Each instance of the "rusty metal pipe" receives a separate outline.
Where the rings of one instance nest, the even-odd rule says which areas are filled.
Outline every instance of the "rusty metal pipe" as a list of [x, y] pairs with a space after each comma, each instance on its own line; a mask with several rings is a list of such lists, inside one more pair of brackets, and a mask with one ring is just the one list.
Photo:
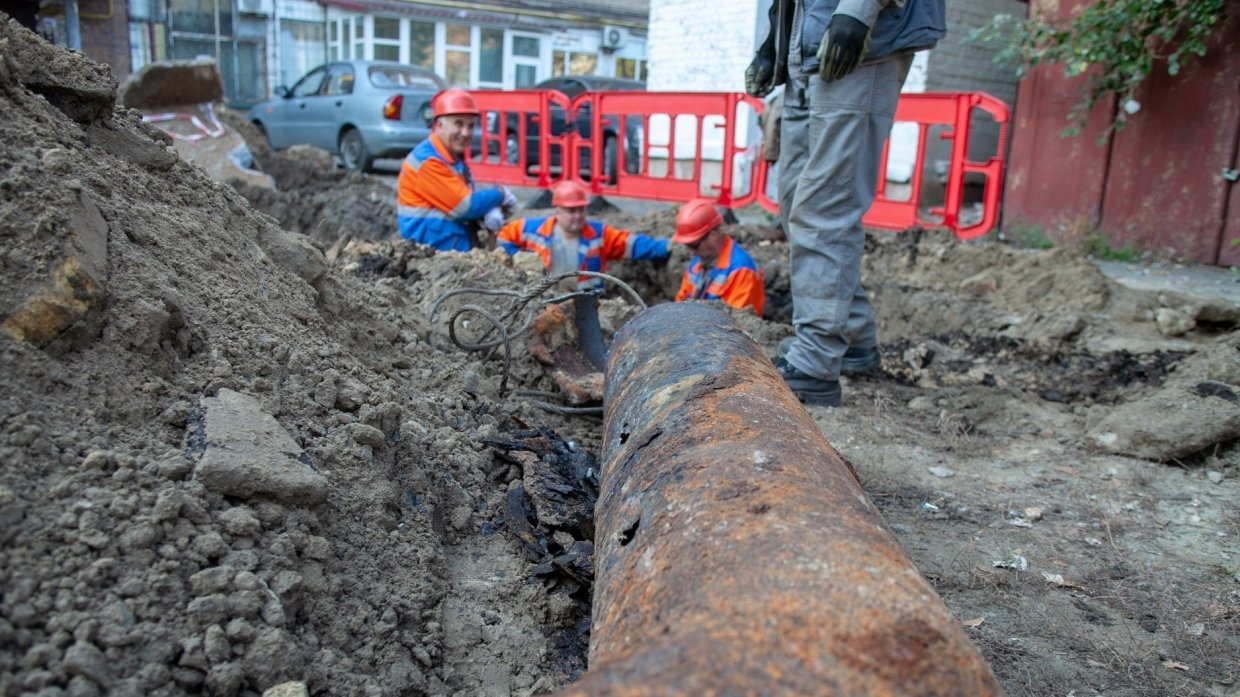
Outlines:
[[635, 317], [616, 336], [608, 360], [601, 490], [596, 510], [596, 575], [588, 672], [562, 695], [992, 695], [1001, 693], [991, 671], [938, 596], [909, 559], [851, 471], [785, 385], [760, 348], [723, 312], [702, 302], [654, 306]]

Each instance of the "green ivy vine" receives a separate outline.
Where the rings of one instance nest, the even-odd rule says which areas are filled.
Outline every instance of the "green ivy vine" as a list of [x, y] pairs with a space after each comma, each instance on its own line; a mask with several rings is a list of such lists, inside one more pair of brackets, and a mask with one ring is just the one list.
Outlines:
[[1169, 75], [1177, 75], [1191, 56], [1205, 56], [1207, 49], [1207, 37], [1222, 18], [1225, 0], [1099, 0], [1081, 10], [1070, 23], [1059, 25], [1039, 19], [1017, 19], [1007, 15], [998, 16], [988, 25], [970, 32], [969, 39], [998, 45], [995, 61], [1010, 63], [1019, 62], [1023, 69], [1045, 63], [1061, 63], [1067, 76], [1086, 76], [1081, 98], [1073, 105], [1065, 135], [1078, 135], [1094, 105], [1110, 96], [1117, 98], [1110, 128], [1121, 129], [1128, 117], [1141, 109], [1134, 96], [1138, 87], [1159, 64], [1164, 64]]

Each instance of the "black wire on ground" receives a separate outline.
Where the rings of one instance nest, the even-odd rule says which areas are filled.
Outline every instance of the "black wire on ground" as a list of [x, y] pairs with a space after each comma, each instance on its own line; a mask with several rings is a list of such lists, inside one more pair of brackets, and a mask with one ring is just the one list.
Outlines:
[[[507, 396], [513, 351], [512, 342], [524, 336], [532, 327], [538, 315], [546, 306], [566, 302], [576, 298], [599, 294], [599, 290], [585, 289], [566, 293], [545, 300], [540, 297], [564, 280], [571, 278], [595, 278], [619, 286], [640, 309], [646, 309], [646, 303], [632, 287], [615, 277], [601, 272], [573, 271], [548, 276], [523, 292], [508, 289], [462, 288], [451, 290], [438, 297], [432, 305], [429, 320], [432, 325], [444, 302], [453, 297], [470, 294], [498, 298], [513, 298], [508, 308], [497, 311], [475, 304], [466, 304], [457, 309], [448, 320], [448, 335], [455, 346], [466, 351], [486, 351], [483, 360], [488, 359], [497, 348], [503, 348], [503, 366], [499, 393], [501, 398]], [[487, 320], [489, 326], [478, 341], [470, 342], [458, 336], [457, 323], [461, 318], [472, 314]], [[601, 407], [575, 407], [555, 405], [547, 402], [531, 400], [531, 404], [545, 410], [563, 414], [580, 415], [602, 415]], [[428, 342], [435, 349], [432, 335]]]

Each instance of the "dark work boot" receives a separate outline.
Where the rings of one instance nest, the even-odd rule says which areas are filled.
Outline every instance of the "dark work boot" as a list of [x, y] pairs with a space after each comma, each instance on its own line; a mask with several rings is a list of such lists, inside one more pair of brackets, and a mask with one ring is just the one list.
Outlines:
[[[875, 347], [847, 349], [842, 359], [841, 373], [845, 375], [867, 375], [877, 372], [881, 364], [879, 350]], [[780, 340], [777, 349], [777, 356], [782, 358], [786, 355], [795, 339], [793, 335]]]
[[840, 384], [838, 380], [824, 380], [808, 375], [791, 364], [780, 356], [773, 362], [785, 383], [801, 402], [811, 405], [835, 407], [840, 405], [842, 393]]
[[848, 348], [842, 359], [841, 373], [847, 375], [865, 375], [877, 372], [881, 364], [880, 354], [875, 346], [867, 348]]

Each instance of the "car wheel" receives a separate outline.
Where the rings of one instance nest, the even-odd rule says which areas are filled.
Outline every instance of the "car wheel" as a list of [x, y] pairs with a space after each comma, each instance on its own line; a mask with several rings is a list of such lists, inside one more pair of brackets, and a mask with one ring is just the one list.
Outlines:
[[270, 137], [262, 123], [258, 121], [253, 121], [252, 124], [256, 129], [261, 137], [264, 144], [271, 148]]
[[340, 156], [345, 170], [365, 172], [369, 170], [373, 161], [359, 131], [353, 127], [345, 130], [340, 139], [339, 146]]
[[609, 183], [614, 185], [617, 181], [618, 171], [617, 140], [614, 136], [606, 138], [603, 151], [603, 168]]

